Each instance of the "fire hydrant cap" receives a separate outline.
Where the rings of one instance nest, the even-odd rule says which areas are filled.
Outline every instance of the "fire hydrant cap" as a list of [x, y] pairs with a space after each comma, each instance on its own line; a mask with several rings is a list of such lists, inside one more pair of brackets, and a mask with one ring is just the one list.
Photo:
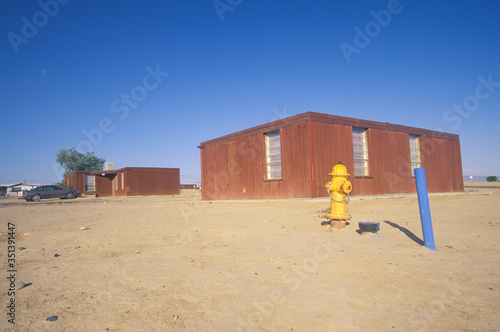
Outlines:
[[347, 169], [343, 164], [339, 163], [333, 167], [332, 172], [328, 175], [333, 176], [341, 176], [346, 177], [350, 175], [351, 174], [347, 173]]

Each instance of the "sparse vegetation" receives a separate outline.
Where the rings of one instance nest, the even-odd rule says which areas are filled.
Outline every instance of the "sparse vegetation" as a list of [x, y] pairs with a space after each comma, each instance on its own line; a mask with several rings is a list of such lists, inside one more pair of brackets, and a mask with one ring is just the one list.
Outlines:
[[62, 189], [66, 189], [68, 188], [66, 183], [65, 181], [61, 181], [54, 184]]
[[485, 179], [489, 182], [497, 182], [498, 180], [497, 176], [489, 176]]
[[105, 159], [102, 159], [95, 156], [93, 152], [88, 152], [84, 154], [77, 151], [73, 148], [63, 148], [57, 153], [56, 160], [65, 170], [64, 176], [70, 173], [77, 171], [95, 171], [102, 170], [104, 167]]

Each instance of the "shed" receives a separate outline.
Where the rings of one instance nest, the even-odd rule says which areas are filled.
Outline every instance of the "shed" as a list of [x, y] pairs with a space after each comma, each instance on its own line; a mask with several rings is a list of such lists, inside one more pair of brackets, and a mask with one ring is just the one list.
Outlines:
[[201, 157], [202, 199], [238, 199], [312, 197], [329, 196], [324, 185], [331, 180], [328, 174], [339, 160], [347, 167], [353, 187], [352, 195], [362, 195], [416, 192], [413, 168], [425, 167], [429, 192], [448, 192], [463, 191], [462, 168], [459, 135], [393, 124], [311, 112], [307, 112], [203, 142], [199, 145]]
[[79, 171], [69, 174], [65, 177], [65, 181], [69, 188], [78, 190], [84, 194], [94, 194], [101, 197], [110, 196], [133, 196], [156, 195], [180, 195], [180, 172], [179, 168], [130, 167], [126, 167], [116, 170], [90, 171]]

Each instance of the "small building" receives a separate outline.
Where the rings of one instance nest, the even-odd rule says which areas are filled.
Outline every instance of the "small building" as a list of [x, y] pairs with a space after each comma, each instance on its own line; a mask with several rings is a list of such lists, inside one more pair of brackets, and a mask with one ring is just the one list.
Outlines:
[[181, 184], [180, 187], [180, 189], [198, 189], [197, 185], [195, 184]]
[[21, 183], [7, 184], [0, 185], [0, 196], [22, 196], [24, 192], [33, 188], [37, 186], [39, 186], [39, 184], [27, 184], [24, 182]]
[[405, 126], [311, 112], [307, 112], [248, 129], [204, 142], [199, 145], [201, 157], [202, 199], [243, 199], [266, 198], [313, 197], [328, 196], [324, 185], [332, 179], [328, 175], [339, 160], [347, 167], [353, 187], [352, 195], [362, 195], [416, 192], [413, 168], [425, 167], [428, 190], [432, 192], [448, 192], [463, 191], [462, 168], [460, 144], [458, 135]]
[[133, 196], [156, 195], [180, 195], [180, 172], [179, 168], [163, 168], [141, 167], [126, 167], [116, 170], [90, 171], [79, 171], [69, 174], [65, 177], [65, 181], [69, 188], [78, 190], [84, 194], [95, 195], [100, 197], [113, 196]]
[[14, 188], [23, 184], [22, 182], [20, 183], [4, 184], [0, 184], [0, 196], [11, 196]]
[[39, 184], [28, 184], [25, 183], [11, 187], [7, 193], [8, 196], [23, 196], [23, 193], [34, 188], [35, 187], [39, 186]]

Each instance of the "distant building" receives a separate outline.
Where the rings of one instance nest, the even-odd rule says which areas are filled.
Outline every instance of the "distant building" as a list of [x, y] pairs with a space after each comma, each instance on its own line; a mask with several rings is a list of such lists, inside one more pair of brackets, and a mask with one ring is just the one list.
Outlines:
[[195, 184], [181, 184], [180, 187], [180, 189], [198, 189], [197, 185]]
[[84, 194], [94, 194], [99, 197], [114, 196], [132, 196], [155, 195], [180, 195], [180, 172], [179, 168], [162, 168], [140, 167], [126, 167], [116, 170], [91, 171], [91, 172], [78, 171], [70, 174], [65, 177], [65, 181], [69, 188], [78, 190]]
[[307, 112], [200, 143], [202, 188], [202, 199], [237, 199], [329, 196], [324, 185], [332, 179], [328, 175], [339, 160], [347, 167], [353, 187], [352, 195], [360, 195], [416, 192], [413, 168], [425, 167], [428, 188], [429, 192], [444, 192], [463, 191], [462, 166], [460, 144], [458, 135], [398, 125], [311, 112]]
[[39, 184], [30, 184], [22, 183], [24, 184], [17, 185], [10, 188], [8, 189], [10, 189], [7, 193], [8, 196], [22, 196], [23, 194], [23, 192], [30, 190], [35, 187], [39, 186]]
[[27, 184], [23, 182], [22, 183], [8, 184], [6, 184], [0, 185], [0, 196], [22, 196], [23, 191], [25, 191], [29, 190], [38, 185], [31, 184]]
[[7, 196], [10, 191], [11, 193], [11, 188], [15, 187], [16, 186], [24, 184], [22, 183], [14, 183], [12, 184], [0, 184], [0, 196]]

